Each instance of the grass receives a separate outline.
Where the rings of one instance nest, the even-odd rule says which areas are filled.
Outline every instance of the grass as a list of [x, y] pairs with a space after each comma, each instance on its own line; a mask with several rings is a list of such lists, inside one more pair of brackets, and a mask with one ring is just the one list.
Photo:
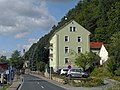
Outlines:
[[110, 79], [113, 79], [117, 81], [120, 82], [120, 76], [115, 76]]
[[104, 81], [98, 78], [94, 78], [92, 79], [85, 79], [81, 81], [77, 82], [72, 81], [73, 86], [80, 87], [94, 87], [104, 85]]
[[10, 88], [11, 84], [5, 84], [7, 85], [3, 86], [4, 87], [0, 89], [1, 90], [6, 90], [9, 86]]

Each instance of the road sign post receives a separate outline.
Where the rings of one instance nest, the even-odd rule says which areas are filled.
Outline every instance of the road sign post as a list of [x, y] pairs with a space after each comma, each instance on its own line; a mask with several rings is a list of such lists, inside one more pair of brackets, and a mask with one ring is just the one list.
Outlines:
[[68, 69], [71, 69], [71, 65], [68, 65]]

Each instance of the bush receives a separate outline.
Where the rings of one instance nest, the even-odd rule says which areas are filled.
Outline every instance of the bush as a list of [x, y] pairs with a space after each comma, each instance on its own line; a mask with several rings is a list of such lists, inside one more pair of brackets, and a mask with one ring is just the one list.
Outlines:
[[94, 78], [91, 82], [90, 80], [90, 85], [88, 86], [99, 86], [104, 85], [104, 81], [102, 79], [98, 78]]
[[66, 77], [65, 75], [63, 78], [64, 83], [62, 84], [68, 84], [69, 82], [67, 78]]
[[113, 79], [120, 82], [120, 76], [115, 76], [110, 79]]
[[120, 76], [120, 70], [116, 70], [114, 71], [116, 76]]
[[94, 87], [104, 85], [104, 81], [99, 78], [94, 78], [92, 79], [88, 80], [90, 81], [84, 82], [80, 82], [80, 86], [87, 87]]
[[112, 73], [111, 73], [104, 67], [98, 67], [100, 68], [95, 68], [91, 74], [89, 75], [96, 77], [109, 77], [113, 76]]
[[74, 81], [73, 79], [70, 83], [69, 81], [69, 84], [76, 87], [94, 87], [104, 85], [104, 81], [102, 79], [98, 78], [94, 78], [92, 79], [81, 80], [78, 82], [74, 82]]
[[89, 75], [94, 76], [99, 76], [97, 77], [104, 76], [102, 75], [103, 71], [103, 70], [98, 68], [95, 68], [91, 74]]
[[1, 90], [5, 90], [11, 86], [11, 84], [5, 84], [7, 85], [3, 86], [4, 87], [0, 89]]

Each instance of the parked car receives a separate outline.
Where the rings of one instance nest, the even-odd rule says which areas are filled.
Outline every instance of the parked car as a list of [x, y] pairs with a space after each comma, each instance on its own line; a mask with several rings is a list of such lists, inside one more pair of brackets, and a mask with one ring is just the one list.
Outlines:
[[3, 75], [2, 77], [0, 73], [0, 83], [7, 84], [7, 74], [1, 74]]
[[60, 74], [61, 73], [61, 69], [57, 69], [59, 70], [55, 71], [55, 74]]
[[69, 69], [68, 68], [64, 68], [62, 69], [61, 70], [60, 75], [67, 75], [67, 73]]
[[21, 69], [20, 72], [20, 74], [25, 74], [25, 69]]
[[69, 79], [74, 78], [83, 78], [81, 77], [86, 78], [89, 76], [88, 73], [82, 71], [81, 69], [77, 68], [72, 68], [74, 69], [70, 69], [67, 74], [67, 76]]

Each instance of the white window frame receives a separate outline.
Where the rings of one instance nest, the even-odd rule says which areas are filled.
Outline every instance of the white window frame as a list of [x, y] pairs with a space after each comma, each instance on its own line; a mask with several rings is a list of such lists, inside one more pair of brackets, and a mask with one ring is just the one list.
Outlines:
[[[79, 36], [77, 38], [77, 42], [78, 42], [82, 42], [82, 38], [83, 37]], [[80, 37], [80, 41], [79, 41], [79, 37]]]
[[[82, 53], [82, 51], [82, 47], [80, 46], [77, 47], [77, 51], [79, 53]], [[78, 51], [79, 49], [80, 47], [81, 49], [80, 51], [81, 51], [81, 52]]]
[[72, 31], [73, 33], [73, 29], [71, 25], [69, 29], [71, 33]]
[[[64, 64], [68, 64], [69, 63], [69, 59], [70, 58], [66, 57], [64, 59]], [[67, 63], [66, 61], [67, 59]]]
[[50, 60], [53, 61], [52, 57]]
[[74, 25], [73, 30], [73, 32], [76, 32], [76, 27]]
[[[69, 42], [69, 36], [67, 35], [64, 36], [64, 41], [67, 42]], [[65, 40], [67, 39], [67, 41]], [[66, 37], [67, 37], [67, 38], [66, 38]]]
[[[73, 26], [70, 26], [69, 30], [71, 31], [69, 32], [76, 32], [77, 31], [77, 27]], [[75, 29], [74, 30], [74, 28], [75, 28]]]
[[[70, 47], [66, 46], [64, 48], [64, 53], [70, 53], [69, 52], [69, 48]], [[67, 51], [68, 52], [66, 52], [66, 48], [68, 48]]]

